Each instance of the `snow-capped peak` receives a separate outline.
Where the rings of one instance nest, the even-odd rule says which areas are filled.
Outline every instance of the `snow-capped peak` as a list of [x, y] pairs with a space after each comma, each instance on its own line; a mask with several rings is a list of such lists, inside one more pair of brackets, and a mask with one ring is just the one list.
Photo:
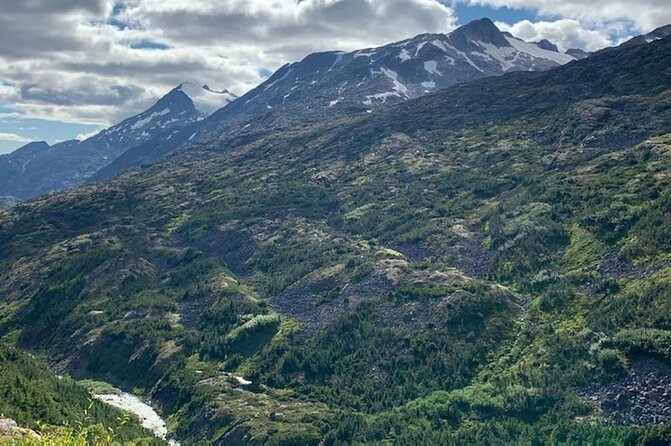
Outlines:
[[[526, 42], [498, 29], [491, 20], [484, 18], [465, 25], [448, 34], [422, 34], [413, 38], [376, 48], [369, 48], [347, 53], [336, 51], [309, 54], [302, 61], [284, 65], [263, 83], [215, 115], [215, 119], [232, 114], [252, 114], [295, 107], [290, 113], [307, 114], [307, 118], [318, 116], [321, 110], [330, 115], [341, 112], [364, 111], [413, 98], [463, 82], [482, 77], [499, 75], [512, 71], [531, 71], [549, 69], [574, 60], [573, 56], [559, 53], [556, 46], [545, 40], [536, 43]], [[210, 87], [204, 86], [205, 91], [220, 93]]]
[[196, 109], [193, 101], [183, 90], [183, 85], [179, 85], [162, 97], [148, 110], [126, 119], [120, 123], [113, 126], [84, 141], [86, 143], [112, 148], [117, 147], [128, 147], [150, 139], [172, 128], [187, 125], [196, 121], [197, 117]]
[[181, 87], [184, 92], [192, 99], [196, 107], [200, 112], [202, 118], [210, 115], [215, 111], [227, 105], [231, 102], [238, 98], [237, 96], [225, 88], [220, 90], [211, 87], [207, 84], [203, 85], [195, 82], [184, 82]]

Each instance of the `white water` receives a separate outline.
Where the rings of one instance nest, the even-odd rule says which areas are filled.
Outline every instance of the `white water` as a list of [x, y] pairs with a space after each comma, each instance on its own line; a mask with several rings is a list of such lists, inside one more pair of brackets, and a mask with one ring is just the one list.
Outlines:
[[[136, 415], [140, 420], [142, 426], [152, 431], [158, 437], [167, 441], [167, 435], [168, 433], [165, 421], [161, 418], [153, 408], [134, 395], [123, 392], [115, 394], [95, 395], [95, 398], [107, 404], [132, 413]], [[179, 446], [179, 443], [173, 440], [168, 440], [168, 443], [172, 446]]]

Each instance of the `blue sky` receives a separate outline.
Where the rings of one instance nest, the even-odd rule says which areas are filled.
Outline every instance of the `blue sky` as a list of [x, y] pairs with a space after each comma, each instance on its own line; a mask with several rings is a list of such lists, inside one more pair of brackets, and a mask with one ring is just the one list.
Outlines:
[[[96, 125], [75, 124], [51, 120], [20, 118], [13, 115], [3, 115], [3, 107], [0, 107], [0, 134], [16, 134], [21, 136], [28, 140], [46, 140], [51, 144], [61, 141], [72, 139], [82, 134], [89, 134], [97, 129]], [[14, 150], [24, 145], [26, 141], [18, 141], [4, 140], [0, 139], [0, 153], [6, 153]], [[4, 112], [9, 112], [5, 108]]]
[[9, 152], [32, 140], [45, 140], [51, 144], [95, 132], [143, 110], [175, 86], [185, 81], [243, 94], [285, 63], [301, 59], [311, 52], [337, 49], [351, 50], [384, 44], [425, 32], [449, 32], [457, 26], [488, 16], [503, 29], [527, 40], [549, 39], [562, 48], [578, 47], [595, 50], [671, 22], [671, 11], [666, 0], [639, 0], [634, 9], [629, 0], [318, 0], [247, 0], [243, 2], [228, 0], [61, 0], [56, 4], [49, 0], [4, 4], [0, 22], [0, 154]]

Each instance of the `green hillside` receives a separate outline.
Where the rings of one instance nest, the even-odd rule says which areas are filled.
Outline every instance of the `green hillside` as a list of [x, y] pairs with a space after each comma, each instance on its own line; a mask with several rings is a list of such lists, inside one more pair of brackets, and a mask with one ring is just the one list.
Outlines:
[[[8, 418], [13, 420], [24, 429], [31, 429], [38, 432], [44, 442], [52, 441], [56, 444], [76, 443], [83, 444], [125, 443], [130, 444], [164, 444], [151, 433], [140, 426], [137, 419], [94, 399], [86, 389], [68, 377], [59, 377], [54, 375], [45, 364], [15, 349], [0, 345], [0, 418]], [[18, 435], [13, 441], [20, 443], [13, 443], [0, 432], [0, 444], [21, 444]], [[28, 444], [34, 444], [36, 437], [26, 436], [22, 439]]]
[[667, 444], [671, 437], [669, 361], [671, 350], [671, 39], [606, 51], [545, 73], [518, 73], [471, 82], [382, 111], [257, 135], [221, 134], [157, 163], [106, 182], [24, 202], [0, 214], [0, 332], [5, 342], [44, 354], [74, 377], [106, 380], [125, 389], [139, 389], [159, 404], [182, 444], [364, 444]]

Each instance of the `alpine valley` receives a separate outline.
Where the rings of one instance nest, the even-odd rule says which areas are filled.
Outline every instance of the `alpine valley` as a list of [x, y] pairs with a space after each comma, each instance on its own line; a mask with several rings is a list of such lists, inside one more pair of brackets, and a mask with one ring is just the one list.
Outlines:
[[550, 41], [529, 43], [501, 31], [486, 18], [445, 34], [425, 35], [373, 49], [315, 54], [283, 67], [256, 88], [204, 118], [180, 85], [148, 110], [81, 142], [33, 143], [0, 158], [0, 267], [0, 413], [19, 423], [11, 438], [36, 436], [92, 443], [162, 444], [132, 416], [119, 423], [115, 410], [87, 396], [122, 390], [149, 400], [166, 421], [170, 436], [182, 444], [247, 445], [393, 444], [404, 445], [667, 445], [671, 440], [671, 31], [669, 27], [592, 54], [573, 49], [561, 54]]

